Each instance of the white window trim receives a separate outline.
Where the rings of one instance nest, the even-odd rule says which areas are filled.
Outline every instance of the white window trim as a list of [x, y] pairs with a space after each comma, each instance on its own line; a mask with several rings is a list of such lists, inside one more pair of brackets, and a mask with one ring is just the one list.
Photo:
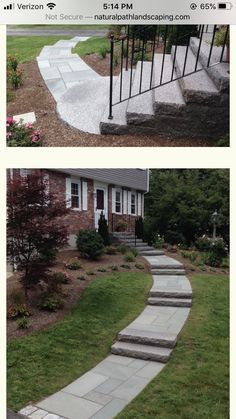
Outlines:
[[[78, 185], [78, 190], [79, 202], [79, 206], [78, 208], [74, 207], [72, 207], [72, 199], [71, 200], [71, 206], [70, 208], [74, 211], [80, 211], [82, 210], [81, 201], [81, 179], [79, 178], [71, 178], [71, 184], [74, 183]], [[70, 189], [70, 198], [72, 198], [72, 197], [71, 188]]]
[[[130, 215], [133, 216], [137, 216], [137, 192], [133, 190], [131, 191], [130, 192]], [[136, 212], [132, 213], [132, 195], [136, 196], [135, 197], [135, 211]]]
[[[114, 200], [115, 200], [114, 205], [114, 209], [115, 209], [114, 213], [117, 214], [122, 215], [123, 213], [123, 198], [122, 189], [120, 188], [113, 188], [115, 189]], [[120, 212], [117, 212], [116, 209], [116, 192], [119, 192], [120, 194]]]

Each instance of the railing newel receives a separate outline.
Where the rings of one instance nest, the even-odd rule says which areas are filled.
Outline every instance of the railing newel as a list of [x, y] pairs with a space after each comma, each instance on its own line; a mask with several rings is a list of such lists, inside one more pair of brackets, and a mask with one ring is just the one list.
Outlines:
[[108, 119], [113, 119], [112, 109], [113, 103], [113, 66], [114, 48], [114, 35], [111, 35], [110, 40], [111, 49], [110, 58], [110, 89], [109, 106], [109, 114]]

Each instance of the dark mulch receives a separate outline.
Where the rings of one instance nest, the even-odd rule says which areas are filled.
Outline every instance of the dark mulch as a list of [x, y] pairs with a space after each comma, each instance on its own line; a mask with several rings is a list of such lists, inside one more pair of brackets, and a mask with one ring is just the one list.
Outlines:
[[[91, 261], [79, 258], [81, 269], [75, 270], [66, 269], [65, 266], [72, 258], [78, 258], [78, 251], [74, 250], [66, 250], [59, 253], [57, 259], [56, 263], [52, 269], [54, 271], [65, 271], [69, 274], [71, 281], [69, 284], [63, 285], [63, 291], [65, 294], [64, 307], [56, 312], [49, 312], [40, 310], [37, 306], [37, 302], [40, 291], [38, 287], [31, 291], [29, 294], [31, 316], [29, 317], [30, 325], [30, 329], [18, 329], [16, 320], [7, 320], [7, 335], [8, 341], [24, 336], [32, 334], [32, 333], [46, 328], [64, 318], [65, 315], [70, 312], [75, 305], [90, 282], [94, 280], [113, 273], [124, 272], [131, 271], [120, 267], [121, 264], [130, 264], [126, 262], [125, 263], [123, 254], [118, 253], [114, 255], [103, 255], [99, 261]], [[20, 289], [19, 278], [19, 274], [16, 273], [8, 279], [7, 286], [8, 304], [10, 304], [10, 295], [13, 290]], [[137, 263], [144, 265], [144, 272], [149, 272], [149, 265], [142, 257], [137, 256], [134, 263], [130, 263], [132, 271], [140, 271], [133, 266]], [[101, 267], [106, 268], [107, 272], [103, 273], [96, 270]], [[114, 272], [111, 268], [112, 265], [117, 265], [119, 270]], [[77, 278], [82, 275], [87, 279], [82, 281]], [[89, 270], [95, 273], [94, 275], [88, 275]]]
[[[132, 135], [114, 136], [110, 135], [104, 136], [85, 133], [71, 128], [59, 119], [56, 112], [56, 105], [53, 98], [47, 89], [42, 79], [36, 62], [32, 62], [21, 65], [23, 72], [23, 86], [14, 92], [12, 100], [9, 102], [7, 107], [8, 115], [13, 115], [35, 111], [37, 121], [36, 127], [41, 130], [43, 142], [43, 146], [48, 147], [127, 147], [196, 147], [215, 146], [211, 140], [183, 139], [176, 139], [164, 138], [157, 135]], [[107, 72], [107, 57], [104, 62], [95, 55], [86, 56], [86, 62], [103, 75]]]

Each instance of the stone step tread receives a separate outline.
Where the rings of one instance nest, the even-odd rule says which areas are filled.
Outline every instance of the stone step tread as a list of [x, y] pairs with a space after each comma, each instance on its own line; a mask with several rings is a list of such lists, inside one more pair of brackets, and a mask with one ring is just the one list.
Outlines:
[[146, 256], [156, 256], [163, 255], [164, 253], [164, 251], [160, 251], [153, 249], [155, 250], [146, 250], [140, 251], [140, 254]]
[[163, 333], [151, 331], [145, 330], [147, 331], [135, 329], [134, 327], [128, 327], [124, 329], [118, 334], [118, 340], [121, 341], [131, 342], [136, 343], [154, 346], [159, 346], [163, 347], [172, 348], [175, 346], [176, 342], [176, 334], [165, 332], [167, 333]]
[[[101, 119], [100, 126], [101, 134], [111, 133], [114, 134], [119, 133], [117, 134], [127, 133], [127, 122], [126, 113], [128, 104], [128, 100], [117, 105], [112, 107], [113, 118], [108, 120], [109, 110], [109, 104], [107, 101], [107, 105]], [[123, 70], [123, 93], [124, 97], [129, 94], [129, 89], [131, 73], [129, 69], [128, 71]], [[113, 103], [119, 102], [120, 98], [120, 82], [121, 76], [120, 74], [114, 86], [113, 91]], [[134, 70], [131, 78], [134, 78], [135, 72]]]
[[[162, 86], [158, 87], [154, 90], [154, 108], [157, 114], [164, 113], [170, 114], [168, 113], [176, 112], [176, 109], [185, 108], [186, 104], [180, 87], [178, 81], [172, 81], [172, 82]], [[167, 54], [165, 57], [163, 75], [162, 84], [171, 80], [172, 74], [173, 62], [171, 56], [171, 54]], [[159, 85], [160, 83], [161, 70], [163, 59], [163, 54], [155, 54], [154, 69], [154, 81], [155, 85]], [[176, 78], [178, 76], [174, 70], [173, 78]]]
[[175, 264], [177, 265], [165, 263], [156, 263], [151, 265], [151, 269], [173, 269], [182, 270], [184, 269], [183, 265]]
[[[204, 102], [204, 99], [212, 98], [215, 102], [220, 97], [219, 92], [217, 88], [207, 73], [203, 68], [199, 61], [198, 63], [197, 70], [203, 69], [196, 73], [187, 76], [180, 79], [180, 85], [186, 102], [198, 102], [197, 98]], [[178, 46], [176, 56], [175, 64], [176, 68], [176, 72], [178, 76], [182, 75], [184, 66], [186, 51], [187, 47], [183, 46]], [[188, 56], [186, 64], [185, 73], [186, 74], [193, 72], [195, 69], [196, 57], [190, 47], [188, 50]], [[172, 59], [174, 52], [174, 45], [172, 48]]]
[[172, 352], [172, 349], [168, 348], [149, 346], [151, 345], [133, 344], [135, 343], [123, 342], [119, 341], [112, 345], [111, 350], [112, 353], [141, 359], [147, 359], [155, 361], [164, 362], [164, 363], [168, 361]]
[[192, 298], [192, 291], [175, 290], [167, 291], [162, 290], [164, 289], [157, 290], [159, 289], [155, 289], [150, 291], [150, 298], [173, 298], [188, 299]]
[[192, 305], [192, 299], [175, 298], [155, 297], [149, 297], [148, 300], [148, 304], [153, 305], [162, 306], [166, 306], [185, 307], [191, 307]]
[[[206, 70], [210, 77], [216, 85], [219, 91], [225, 92], [229, 92], [229, 78], [230, 80], [229, 71], [229, 63], [224, 62], [220, 62], [221, 55], [222, 51], [222, 47], [213, 46], [211, 55], [210, 66]], [[206, 34], [202, 43], [199, 57], [200, 63], [201, 61], [202, 66], [207, 66], [210, 51], [210, 47], [209, 40], [211, 43], [212, 35]], [[200, 40], [193, 36], [190, 40], [190, 46], [192, 51], [196, 56], [199, 46]], [[226, 47], [223, 56], [223, 61], [226, 61]], [[216, 65], [214, 64], [219, 63]]]
[[173, 269], [151, 269], [151, 273], [155, 275], [165, 275], [163, 274], [168, 275], [185, 275], [185, 270], [172, 268]]
[[[153, 91], [149, 90], [149, 91], [138, 96], [130, 99], [129, 100], [127, 108], [127, 120], [128, 124], [142, 123], [142, 118], [146, 120], [148, 118], [152, 119], [154, 115], [153, 104]], [[132, 87], [132, 95], [139, 94], [140, 90], [140, 86], [141, 70], [142, 72], [142, 77], [141, 92], [149, 89], [150, 88], [151, 68], [152, 67], [151, 62], [145, 61], [143, 63], [143, 67], [141, 61], [139, 61], [136, 66], [135, 76]]]

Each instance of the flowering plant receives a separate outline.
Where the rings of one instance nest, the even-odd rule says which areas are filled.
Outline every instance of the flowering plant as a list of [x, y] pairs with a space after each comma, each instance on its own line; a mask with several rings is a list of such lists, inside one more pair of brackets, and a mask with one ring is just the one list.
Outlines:
[[6, 120], [6, 128], [7, 134], [6, 132], [7, 146], [10, 147], [37, 147], [42, 145], [42, 141], [40, 137], [40, 130], [34, 129], [33, 124], [30, 123], [22, 126], [21, 120], [18, 124], [12, 117], [8, 116]]

